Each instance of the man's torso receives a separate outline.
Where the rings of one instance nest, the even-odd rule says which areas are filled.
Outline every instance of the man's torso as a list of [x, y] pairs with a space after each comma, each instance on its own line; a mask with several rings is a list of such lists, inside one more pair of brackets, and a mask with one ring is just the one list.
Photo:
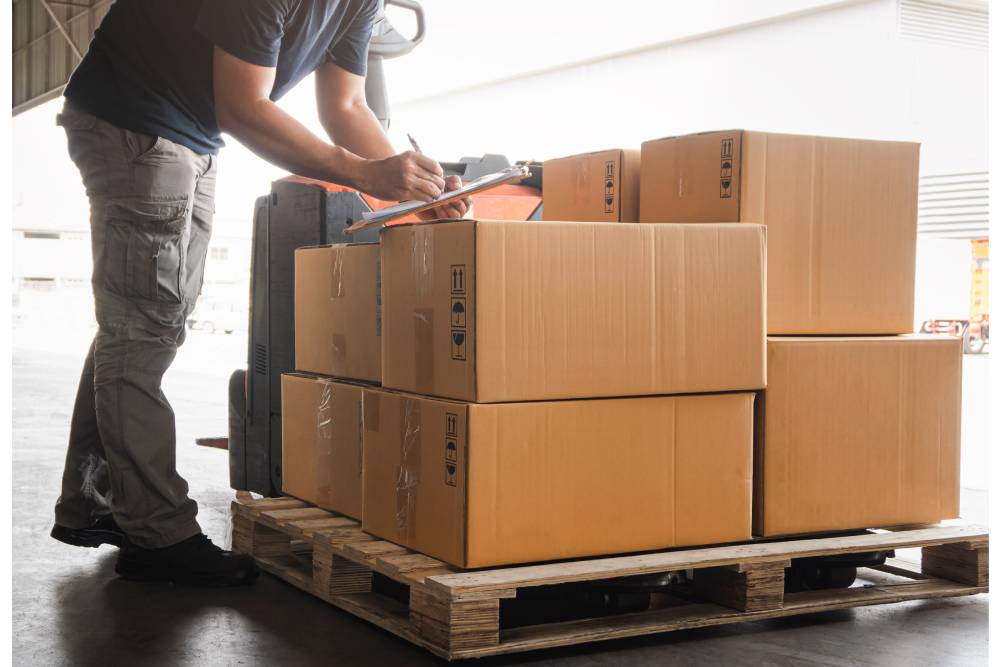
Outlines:
[[[116, 0], [97, 31], [87, 54], [73, 75], [66, 89], [66, 97], [92, 114], [125, 129], [166, 138], [200, 153], [215, 153], [223, 144], [215, 117], [212, 81], [212, 61], [214, 44], [250, 63], [276, 68], [271, 100], [276, 100], [324, 61], [332, 61], [353, 72], [364, 75], [364, 61], [376, 0]], [[367, 23], [368, 32], [359, 26]]]

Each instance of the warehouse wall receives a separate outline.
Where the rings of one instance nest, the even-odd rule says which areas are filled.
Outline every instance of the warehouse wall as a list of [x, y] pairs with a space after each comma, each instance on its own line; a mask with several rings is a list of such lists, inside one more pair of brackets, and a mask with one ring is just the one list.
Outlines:
[[740, 127], [763, 130], [914, 140], [922, 142], [922, 174], [986, 170], [987, 64], [984, 49], [908, 39], [898, 35], [896, 0], [843, 5], [826, 11], [688, 41], [449, 94], [394, 105], [394, 125], [419, 135], [424, 149], [440, 156], [502, 151], [513, 157], [542, 159], [578, 151], [636, 144], [648, 138], [709, 129]]

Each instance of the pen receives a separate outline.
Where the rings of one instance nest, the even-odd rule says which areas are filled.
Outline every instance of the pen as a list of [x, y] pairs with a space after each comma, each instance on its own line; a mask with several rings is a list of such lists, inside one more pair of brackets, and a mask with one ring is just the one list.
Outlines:
[[421, 149], [416, 141], [413, 136], [407, 133], [407, 137], [414, 151], [418, 153], [422, 153]]

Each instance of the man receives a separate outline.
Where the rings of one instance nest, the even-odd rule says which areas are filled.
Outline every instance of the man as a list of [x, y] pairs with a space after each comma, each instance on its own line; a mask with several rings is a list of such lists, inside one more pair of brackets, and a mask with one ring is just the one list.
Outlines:
[[[196, 520], [197, 507], [175, 467], [175, 428], [173, 411], [160, 389], [161, 379], [184, 339], [186, 319], [200, 293], [211, 226], [218, 154], [225, 131], [274, 164], [298, 174], [348, 185], [386, 200], [431, 199], [459, 185], [457, 178], [444, 179], [438, 163], [416, 152], [396, 154], [364, 99], [364, 80], [368, 45], [379, 0], [118, 0], [111, 7], [65, 91], [66, 104], [58, 120], [67, 133], [69, 153], [81, 172], [91, 206], [95, 310], [99, 327], [84, 366], [72, 419], [69, 448], [52, 537], [76, 546], [120, 545], [116, 571], [124, 578], [204, 585], [232, 585], [252, 582], [258, 575], [251, 558], [218, 549], [202, 532]], [[313, 71], [319, 115], [332, 143], [322, 141], [273, 102]], [[461, 217], [468, 206], [465, 201], [446, 207], [440, 215]]]

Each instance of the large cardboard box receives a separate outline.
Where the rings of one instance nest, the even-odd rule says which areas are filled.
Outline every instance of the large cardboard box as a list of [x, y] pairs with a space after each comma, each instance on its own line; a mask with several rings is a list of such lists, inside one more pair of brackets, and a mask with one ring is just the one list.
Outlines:
[[750, 531], [753, 394], [735, 394], [495, 404], [470, 404], [368, 388], [364, 396], [364, 530], [460, 567], [480, 567], [749, 539]]
[[639, 222], [639, 201], [640, 151], [636, 149], [614, 149], [546, 160], [543, 171], [543, 220], [558, 221]]
[[362, 514], [362, 406], [363, 386], [299, 374], [283, 374], [282, 382], [282, 492], [329, 510], [360, 519]]
[[383, 386], [406, 391], [470, 401], [490, 402], [748, 390], [764, 387], [764, 302], [765, 240], [763, 227], [747, 225], [635, 225], [571, 222], [514, 222], [466, 220], [392, 227], [382, 233], [383, 341]]
[[295, 250], [295, 368], [299, 371], [379, 383], [381, 375], [381, 317], [379, 279], [379, 244], [339, 244], [327, 246], [299, 248]]
[[768, 387], [758, 408], [758, 433], [755, 448], [755, 474], [754, 533], [766, 536], [858, 529], [938, 521], [958, 517], [962, 342], [946, 336], [906, 336], [839, 338], [768, 338]]
[[791, 135], [734, 130], [660, 139], [642, 144], [641, 188], [641, 222], [747, 222], [768, 226], [768, 332], [774, 334], [884, 334], [913, 332], [919, 144]]

